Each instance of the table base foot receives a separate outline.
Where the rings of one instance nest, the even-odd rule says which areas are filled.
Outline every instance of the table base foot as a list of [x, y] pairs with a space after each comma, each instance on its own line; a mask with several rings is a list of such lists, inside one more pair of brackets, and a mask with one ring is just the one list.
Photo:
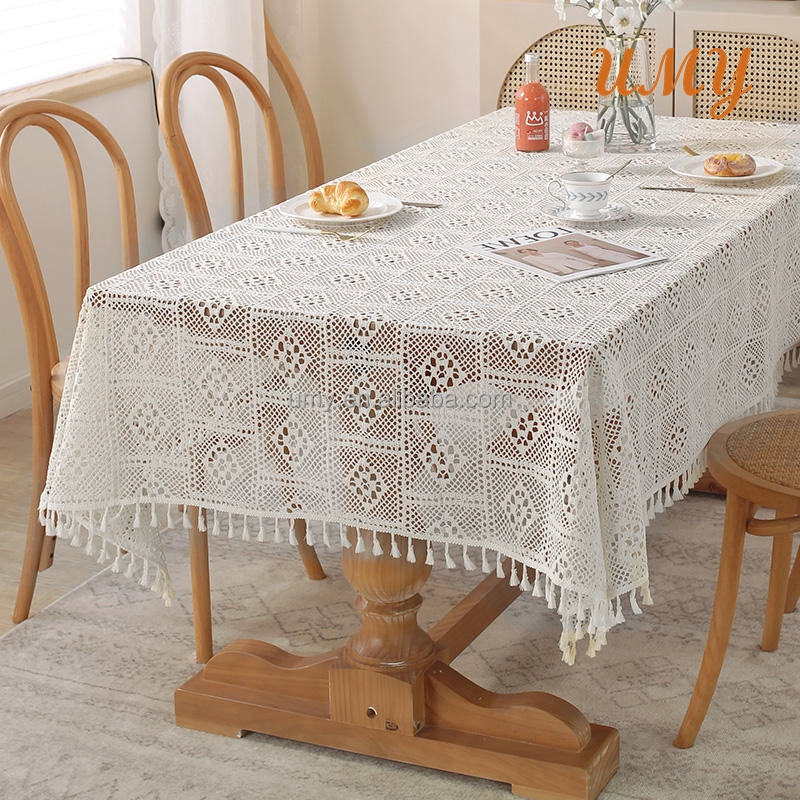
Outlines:
[[588, 723], [575, 707], [553, 695], [537, 692], [503, 695], [484, 690], [440, 660], [420, 672], [377, 670], [354, 664], [344, 649], [314, 658], [297, 657], [261, 641], [241, 640], [220, 651], [203, 670], [178, 688], [175, 694], [176, 721], [179, 726], [231, 736], [250, 731], [446, 771], [509, 783], [516, 795], [537, 800], [594, 800], [619, 766], [619, 735], [615, 728]]

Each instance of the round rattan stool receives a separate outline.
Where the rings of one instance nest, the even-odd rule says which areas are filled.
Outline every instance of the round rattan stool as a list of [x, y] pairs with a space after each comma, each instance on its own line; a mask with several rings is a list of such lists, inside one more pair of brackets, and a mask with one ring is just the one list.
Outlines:
[[[692, 746], [711, 702], [725, 655], [734, 616], [743, 552], [745, 533], [773, 537], [770, 577], [766, 612], [761, 648], [768, 651], [777, 649], [784, 612], [794, 611], [800, 592], [800, 552], [791, 570], [792, 534], [800, 530], [800, 408], [761, 414], [726, 424], [712, 436], [707, 449], [709, 471], [727, 490], [725, 521], [716, 593], [706, 646], [693, 694], [674, 745], [680, 749]], [[775, 508], [775, 519], [755, 519], [758, 508]]]

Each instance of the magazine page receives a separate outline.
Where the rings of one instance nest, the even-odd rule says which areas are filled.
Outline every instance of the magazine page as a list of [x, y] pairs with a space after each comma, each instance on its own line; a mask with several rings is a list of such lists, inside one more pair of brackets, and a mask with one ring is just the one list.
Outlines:
[[557, 281], [571, 280], [640, 266], [665, 260], [665, 257], [558, 225], [552, 227], [488, 240], [469, 245], [466, 249]]

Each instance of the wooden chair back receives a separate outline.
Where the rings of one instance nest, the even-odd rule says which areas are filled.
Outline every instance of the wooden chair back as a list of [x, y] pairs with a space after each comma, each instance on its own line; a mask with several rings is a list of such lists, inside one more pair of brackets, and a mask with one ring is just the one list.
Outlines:
[[[244, 173], [239, 118], [233, 93], [226, 73], [238, 79], [251, 93], [262, 115], [267, 137], [272, 198], [274, 203], [286, 200], [286, 188], [282, 140], [278, 121], [269, 94], [255, 75], [240, 63], [225, 55], [204, 51], [196, 51], [178, 56], [163, 70], [158, 89], [158, 104], [163, 135], [177, 177], [193, 236], [200, 237], [213, 231], [208, 207], [194, 160], [189, 149], [180, 119], [179, 102], [181, 90], [190, 77], [201, 76], [209, 80], [219, 93], [226, 113], [230, 150], [231, 198], [234, 221], [244, 218]], [[265, 28], [268, 56], [285, 87], [297, 117], [304, 144], [309, 189], [317, 186], [324, 181], [320, 141], [309, 102], [297, 75], [279, 44], [265, 16]]]
[[[550, 95], [551, 108], [597, 111], [597, 77], [600, 61], [591, 54], [595, 49], [603, 46], [605, 39], [601, 28], [595, 24], [578, 24], [563, 27], [547, 33], [529, 46], [510, 67], [501, 85], [497, 102], [497, 109], [513, 105], [516, 91], [526, 80], [525, 55], [530, 52], [538, 52], [541, 57], [540, 76]], [[644, 32], [649, 44], [651, 68], [655, 68], [655, 30], [647, 28]]]
[[74, 298], [76, 319], [90, 281], [89, 229], [85, 180], [73, 138], [58, 117], [77, 124], [97, 139], [109, 155], [115, 171], [119, 198], [123, 267], [128, 268], [138, 263], [139, 257], [135, 202], [131, 172], [121, 148], [107, 128], [85, 111], [55, 100], [30, 100], [8, 106], [0, 112], [0, 243], [4, 249], [19, 302], [26, 339], [34, 395], [50, 393], [50, 372], [60, 360], [50, 303], [44, 278], [30, 232], [21, 210], [11, 177], [10, 159], [13, 143], [20, 132], [31, 125], [49, 132], [60, 149], [66, 167], [71, 206], [74, 249]]

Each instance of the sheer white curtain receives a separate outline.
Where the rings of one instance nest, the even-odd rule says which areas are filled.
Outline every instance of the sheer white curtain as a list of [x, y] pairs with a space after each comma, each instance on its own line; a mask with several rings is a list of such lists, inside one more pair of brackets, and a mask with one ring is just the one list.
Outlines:
[[[153, 27], [155, 42], [154, 68], [157, 75], [179, 54], [197, 50], [208, 50], [228, 55], [246, 66], [268, 87], [268, 65], [264, 31], [263, 0], [155, 0]], [[230, 174], [228, 168], [228, 141], [223, 109], [216, 92], [207, 80], [197, 77], [189, 80], [181, 96], [181, 116], [189, 144], [196, 163], [215, 229], [230, 222]], [[245, 155], [245, 203], [247, 214], [269, 205], [266, 176], [267, 170], [263, 125], [248, 92], [243, 90], [236, 95], [243, 101], [239, 104]], [[160, 208], [165, 223], [162, 240], [165, 251], [191, 240], [178, 186], [162, 140], [158, 174], [162, 186]]]

